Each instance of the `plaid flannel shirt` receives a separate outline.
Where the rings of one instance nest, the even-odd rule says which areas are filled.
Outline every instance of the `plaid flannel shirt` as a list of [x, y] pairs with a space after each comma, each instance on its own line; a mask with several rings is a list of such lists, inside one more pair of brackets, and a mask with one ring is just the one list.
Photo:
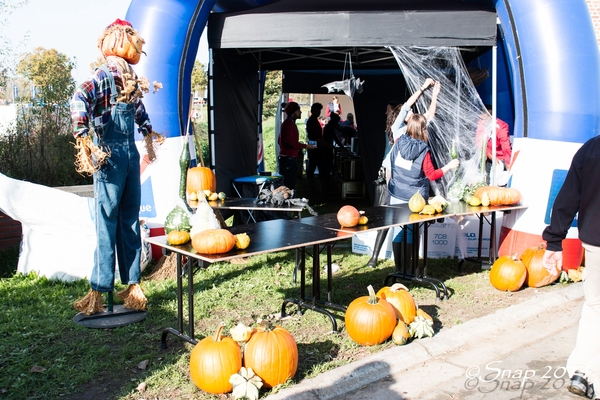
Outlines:
[[[110, 121], [111, 107], [110, 101], [111, 93], [111, 86], [109, 77], [102, 69], [97, 68], [92, 77], [81, 84], [76, 90], [70, 102], [70, 112], [73, 125], [74, 138], [85, 137], [89, 135], [90, 121], [92, 119], [93, 126], [102, 128]], [[139, 98], [134, 101], [135, 109], [134, 121], [138, 125], [140, 133], [145, 136], [152, 131], [151, 123], [142, 101]], [[123, 86], [121, 74], [113, 63], [106, 66], [112, 72], [118, 92], [122, 90]]]

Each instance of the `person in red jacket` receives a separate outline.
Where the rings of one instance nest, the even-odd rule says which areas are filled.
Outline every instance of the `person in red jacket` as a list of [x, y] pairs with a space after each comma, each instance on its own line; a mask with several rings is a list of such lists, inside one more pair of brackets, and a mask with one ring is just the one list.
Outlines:
[[[483, 146], [482, 140], [487, 140], [486, 155], [486, 170], [488, 182], [490, 184], [490, 173], [492, 165], [493, 153], [493, 142], [492, 138], [493, 130], [493, 124], [491, 121], [491, 115], [492, 109], [490, 105], [485, 105], [487, 112], [482, 113], [481, 118], [478, 122], [476, 137], [476, 142], [479, 149]], [[496, 152], [495, 150], [496, 164], [502, 166], [496, 171], [506, 171], [510, 165], [512, 153], [508, 124], [500, 119], [496, 117]], [[502, 186], [506, 185], [506, 182], [498, 182], [499, 176], [496, 176], [496, 183]]]
[[279, 147], [279, 154], [278, 158], [279, 168], [279, 172], [284, 178], [283, 185], [291, 189], [295, 189], [297, 174], [297, 160], [298, 154], [301, 149], [315, 149], [314, 145], [309, 145], [299, 142], [299, 132], [295, 121], [301, 117], [302, 112], [297, 102], [289, 102], [285, 109], [287, 117], [285, 121], [281, 124], [280, 135], [278, 139]]

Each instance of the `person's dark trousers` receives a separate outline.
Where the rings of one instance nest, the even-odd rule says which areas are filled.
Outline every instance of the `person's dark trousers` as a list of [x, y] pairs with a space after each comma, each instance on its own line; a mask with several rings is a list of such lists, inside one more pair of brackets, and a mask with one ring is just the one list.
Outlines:
[[389, 228], [385, 229], [377, 230], [377, 234], [374, 245], [371, 259], [368, 261], [367, 266], [372, 267], [376, 267], [378, 259], [378, 255], [385, 240], [389, 230]]
[[284, 178], [283, 185], [291, 189], [295, 189], [295, 187], [297, 176], [297, 158], [295, 157], [281, 155], [278, 157], [279, 165], [279, 172]]

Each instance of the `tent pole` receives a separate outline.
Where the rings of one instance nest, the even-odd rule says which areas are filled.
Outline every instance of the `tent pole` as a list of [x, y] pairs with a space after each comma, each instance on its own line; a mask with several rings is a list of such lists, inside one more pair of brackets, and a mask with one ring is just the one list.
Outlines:
[[492, 127], [493, 131], [492, 135], [492, 164], [490, 176], [490, 182], [492, 186], [495, 186], [497, 181], [496, 170], [496, 155], [497, 137], [496, 133], [497, 129], [496, 112], [497, 80], [497, 45], [494, 45], [492, 49], [492, 122], [493, 126]]
[[215, 106], [214, 101], [214, 86], [213, 66], [214, 62], [213, 57], [213, 50], [209, 47], [208, 54], [208, 110], [207, 114], [208, 120], [209, 149], [210, 155], [210, 168], [215, 172], [216, 160], [215, 144], [214, 115], [214, 110]]

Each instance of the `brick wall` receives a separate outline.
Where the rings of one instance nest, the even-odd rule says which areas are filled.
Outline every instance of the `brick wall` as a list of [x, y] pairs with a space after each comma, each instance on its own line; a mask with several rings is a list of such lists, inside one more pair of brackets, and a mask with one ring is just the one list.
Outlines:
[[22, 229], [20, 221], [16, 221], [4, 214], [5, 213], [0, 212], [0, 251], [8, 249], [18, 245], [21, 241]]
[[600, 0], [586, 0], [595, 31], [598, 44], [600, 45]]

